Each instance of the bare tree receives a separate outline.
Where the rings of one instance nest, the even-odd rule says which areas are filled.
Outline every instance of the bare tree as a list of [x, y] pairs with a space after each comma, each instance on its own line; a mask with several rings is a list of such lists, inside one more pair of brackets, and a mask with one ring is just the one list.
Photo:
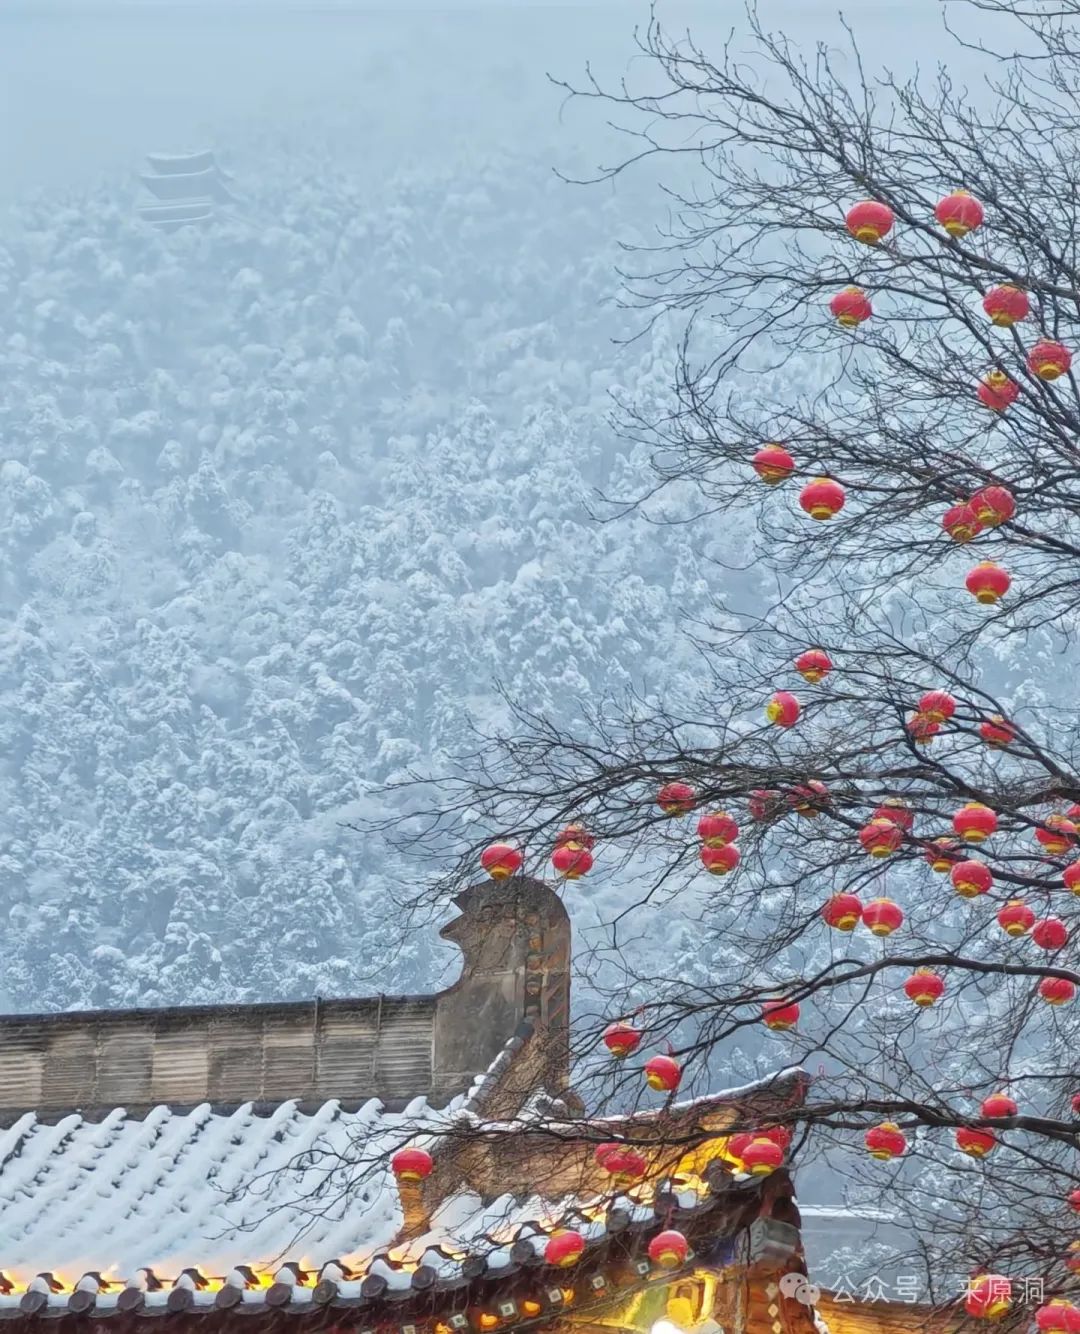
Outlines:
[[[805, 1101], [777, 1117], [812, 1143], [839, 1144], [859, 1175], [868, 1149], [898, 1150], [885, 1175], [898, 1208], [919, 1221], [929, 1271], [994, 1268], [1067, 1291], [1080, 1128], [1076, 938], [1080, 914], [1080, 778], [1072, 646], [1080, 597], [1080, 401], [1068, 354], [1080, 349], [1080, 1], [963, 0], [946, 10], [954, 39], [980, 54], [989, 74], [974, 92], [956, 86], [944, 68], [932, 82], [868, 76], [856, 51], [801, 53], [749, 15], [755, 51], [710, 53], [652, 20], [639, 38], [652, 89], [560, 86], [622, 117], [632, 149], [597, 178], [607, 181], [646, 159], [671, 160], [692, 183], [668, 189], [671, 222], [653, 246], [629, 252], [623, 276], [630, 302], [683, 321], [673, 398], [661, 409], [623, 401], [616, 410], [624, 435], [652, 447], [657, 490], [612, 501], [646, 511], [664, 487], [692, 485], [701, 501], [695, 522], [756, 521], [754, 608], [719, 602], [712, 623], [691, 628], [702, 668], [699, 698], [608, 700], [570, 725], [509, 701], [515, 724], [483, 744], [399, 832], [415, 847], [442, 850], [464, 813], [541, 858], [559, 843], [588, 852], [589, 839], [558, 832], [581, 821], [609, 860], [644, 869], [588, 965], [604, 1012], [582, 1017], [577, 1055], [591, 1106], [626, 1107], [643, 1095], [639, 1064], [607, 1061], [602, 1026], [622, 1019], [647, 1036], [643, 1051], [669, 1045], [686, 1088], [743, 1043], [756, 1048], [767, 1005], [800, 1006], [779, 1062], [821, 1068]], [[624, 950], [636, 914], [678, 897], [701, 865], [720, 874], [700, 916], [714, 962], [689, 964], [657, 942], [644, 967]], [[1007, 703], [1009, 658], [1061, 663], [1051, 705]], [[479, 841], [447, 877], [408, 897], [405, 909], [430, 908], [475, 868]], [[706, 818], [729, 811], [740, 833]]]

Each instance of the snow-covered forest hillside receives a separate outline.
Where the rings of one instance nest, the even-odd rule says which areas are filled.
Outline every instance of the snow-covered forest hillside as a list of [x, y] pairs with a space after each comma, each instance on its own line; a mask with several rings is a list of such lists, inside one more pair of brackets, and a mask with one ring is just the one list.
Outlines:
[[[14, 146], [2, 186], [10, 209], [0, 231], [0, 893], [0, 1003], [14, 1011], [419, 990], [441, 979], [448, 958], [427, 934], [396, 951], [388, 888], [426, 868], [343, 824], [381, 809], [371, 792], [414, 766], [437, 772], [499, 715], [496, 679], [519, 701], [566, 718], [629, 685], [675, 697], [694, 686], [695, 656], [680, 627], [720, 593], [717, 560], [744, 560], [749, 533], [590, 518], [593, 493], [634, 494], [646, 483], [646, 459], [610, 431], [609, 396], [666, 394], [673, 336], [664, 324], [628, 343], [640, 320], [615, 306], [620, 241], [648, 238], [663, 202], [646, 176], [589, 191], [563, 184], [551, 171], [586, 172], [602, 155], [601, 117], [563, 119], [544, 70], [575, 74], [586, 58], [624, 59], [634, 16], [607, 8], [596, 18], [376, 18], [364, 29], [174, 16], [159, 27], [92, 18], [46, 32], [47, 18], [8, 16], [5, 87], [40, 130]], [[240, 205], [208, 226], [164, 236], [136, 219], [140, 154], [210, 143], [233, 174]], [[573, 906], [619, 901], [619, 876], [599, 876]]]

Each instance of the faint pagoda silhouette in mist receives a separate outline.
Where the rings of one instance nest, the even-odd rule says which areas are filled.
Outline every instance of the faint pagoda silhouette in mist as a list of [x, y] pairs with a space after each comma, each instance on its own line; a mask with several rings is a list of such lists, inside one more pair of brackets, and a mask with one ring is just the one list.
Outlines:
[[235, 197], [229, 187], [231, 179], [219, 166], [211, 150], [182, 153], [152, 153], [147, 155], [148, 171], [142, 173], [140, 179], [155, 201], [143, 200], [138, 207], [139, 217], [161, 230], [174, 231], [183, 226], [204, 224], [216, 215], [221, 206], [235, 202]]

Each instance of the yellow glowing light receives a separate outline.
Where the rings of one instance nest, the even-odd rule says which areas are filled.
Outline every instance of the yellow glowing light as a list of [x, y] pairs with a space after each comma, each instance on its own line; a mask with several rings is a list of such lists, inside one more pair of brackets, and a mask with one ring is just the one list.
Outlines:
[[540, 1303], [530, 1300], [523, 1300], [520, 1304], [520, 1308], [523, 1315], [527, 1317], [534, 1317], [540, 1313], [542, 1309]]
[[685, 1328], [692, 1326], [694, 1322], [694, 1303], [686, 1296], [673, 1296], [668, 1298], [666, 1305], [666, 1314], [668, 1319], [676, 1325]]

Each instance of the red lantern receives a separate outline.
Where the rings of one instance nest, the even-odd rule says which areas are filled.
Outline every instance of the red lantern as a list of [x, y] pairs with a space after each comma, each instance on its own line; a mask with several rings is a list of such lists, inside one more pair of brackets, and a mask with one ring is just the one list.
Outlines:
[[1019, 397], [1020, 391], [1019, 385], [1008, 377], [1003, 371], [995, 369], [988, 373], [978, 387], [977, 397], [984, 406], [1001, 414]]
[[555, 841], [556, 847], [574, 847], [591, 851], [595, 845], [595, 838], [581, 823], [571, 823], [564, 827], [556, 836]]
[[831, 897], [823, 906], [821, 910], [822, 917], [828, 926], [844, 932], [851, 932], [861, 919], [862, 907], [860, 900], [853, 893], [841, 892]]
[[914, 814], [906, 802], [901, 797], [890, 797], [885, 799], [872, 815], [872, 820], [888, 820], [906, 833], [911, 833], [914, 822]]
[[896, 1123], [885, 1122], [866, 1131], [864, 1138], [865, 1146], [871, 1157], [883, 1161], [888, 1161], [904, 1154], [907, 1147], [907, 1138]]
[[675, 781], [664, 784], [657, 793], [656, 801], [665, 814], [672, 816], [681, 816], [690, 813], [694, 808], [696, 797], [695, 789], [687, 783]]
[[986, 527], [994, 528], [1014, 517], [1016, 510], [1015, 499], [1008, 489], [999, 485], [989, 485], [975, 493], [968, 502], [979, 520]]
[[997, 816], [990, 808], [981, 803], [974, 802], [967, 804], [953, 816], [953, 827], [956, 833], [967, 842], [978, 843], [983, 842], [997, 830]]
[[957, 1147], [964, 1153], [977, 1158], [985, 1157], [997, 1144], [996, 1136], [992, 1132], [964, 1127], [956, 1129], [955, 1136]]
[[918, 969], [905, 981], [903, 989], [908, 998], [919, 1007], [927, 1008], [935, 1004], [945, 992], [945, 983], [940, 976], [929, 969]]
[[681, 1081], [682, 1071], [678, 1063], [670, 1056], [658, 1055], [651, 1058], [643, 1067], [648, 1086], [654, 1090], [670, 1092], [677, 1090]]
[[781, 445], [774, 443], [765, 445], [755, 453], [751, 461], [752, 466], [762, 481], [769, 485], [777, 485], [792, 475], [795, 465], [794, 460], [789, 452]]
[[965, 898], [974, 898], [987, 893], [993, 884], [993, 877], [989, 868], [984, 863], [974, 860], [965, 860], [953, 866], [950, 873], [952, 884], [957, 894]]
[[956, 701], [948, 692], [941, 690], [934, 690], [925, 693], [921, 698], [918, 705], [918, 713], [933, 722], [942, 723], [950, 719], [956, 711]]
[[828, 520], [835, 516], [843, 508], [846, 496], [843, 487], [833, 479], [818, 477], [803, 487], [799, 497], [800, 506], [815, 520]]
[[940, 733], [942, 724], [919, 714], [917, 714], [906, 723], [906, 729], [912, 741], [916, 744], [926, 745], [930, 743], [936, 735]]
[[963, 855], [959, 850], [961, 845], [955, 840], [948, 837], [939, 837], [932, 841], [925, 854], [926, 860], [934, 871], [942, 874], [948, 872], [955, 864], [963, 859]]
[[585, 1248], [585, 1240], [581, 1234], [572, 1230], [558, 1230], [549, 1237], [544, 1252], [544, 1260], [548, 1265], [564, 1268], [572, 1266], [578, 1262]]
[[[1058, 977], [1045, 977], [1039, 982], [1038, 991], [1041, 997], [1051, 1005], [1061, 1005], [1069, 1003], [1073, 1000], [1075, 993], [1075, 986], [1069, 979]], [[1080, 1190], [1074, 1193], [1080, 1198]]]
[[391, 1159], [391, 1169], [398, 1182], [419, 1182], [430, 1176], [434, 1166], [432, 1156], [425, 1150], [408, 1146], [396, 1152]]
[[800, 785], [791, 789], [788, 795], [792, 809], [798, 814], [815, 818], [829, 803], [827, 786], [819, 780], [810, 780], [804, 785]]
[[878, 201], [866, 200], [856, 204], [849, 209], [845, 218], [846, 227], [853, 237], [864, 244], [875, 245], [887, 235], [892, 228], [894, 221], [894, 213], [890, 207]]
[[979, 603], [986, 605], [994, 605], [1007, 593], [1011, 584], [1011, 578], [1005, 569], [993, 562], [981, 562], [968, 573], [965, 583], [967, 589]]
[[794, 664], [796, 669], [803, 678], [812, 684], [819, 683], [833, 668], [832, 662], [827, 653], [820, 649], [809, 649], [800, 654], [795, 660]]
[[853, 286], [844, 289], [833, 296], [829, 304], [830, 311], [840, 325], [847, 328], [853, 328], [870, 318], [873, 312], [871, 303], [863, 289]]
[[791, 1132], [784, 1126], [768, 1126], [756, 1132], [753, 1138], [770, 1140], [778, 1146], [785, 1153], [791, 1142]]
[[1030, 304], [1027, 294], [1019, 288], [1010, 284], [1003, 284], [991, 288], [983, 298], [983, 309], [995, 326], [1007, 328], [1026, 319], [1030, 312]]
[[787, 1031], [796, 1028], [800, 1013], [800, 1008], [797, 1003], [780, 1000], [771, 1000], [763, 1003], [762, 1008], [762, 1020], [769, 1029], [775, 1031]]
[[1037, 1309], [1034, 1317], [1036, 1326], [1041, 1334], [1076, 1334], [1080, 1327], [1080, 1312], [1066, 1299], [1054, 1299]]
[[1004, 1276], [989, 1274], [980, 1274], [971, 1278], [965, 1298], [964, 1305], [966, 1313], [973, 1318], [998, 1320], [1010, 1310], [1012, 1305], [1012, 1293], [1010, 1280]]
[[768, 722], [784, 728], [793, 726], [800, 716], [801, 707], [795, 696], [785, 691], [777, 691], [766, 704], [765, 712]]
[[883, 937], [890, 935], [903, 924], [903, 912], [896, 903], [887, 898], [880, 897], [872, 900], [864, 907], [862, 915], [863, 924], [876, 936]]
[[653, 1237], [648, 1246], [648, 1256], [653, 1263], [665, 1268], [675, 1268], [681, 1266], [685, 1261], [689, 1252], [687, 1240], [683, 1234], [674, 1230], [665, 1230]]
[[783, 1164], [784, 1150], [770, 1138], [758, 1137], [752, 1140], [741, 1156], [746, 1171], [753, 1176], [767, 1176]]
[[873, 819], [859, 831], [859, 840], [864, 850], [872, 857], [881, 858], [889, 856], [899, 848], [903, 840], [903, 831], [888, 819]]
[[576, 880], [585, 874], [592, 868], [594, 861], [591, 853], [586, 849], [570, 845], [556, 847], [551, 859], [553, 867], [558, 874], [568, 880]]
[[735, 841], [739, 833], [739, 828], [735, 820], [726, 811], [715, 811], [704, 815], [700, 818], [697, 827], [698, 836], [706, 846], [719, 848]]
[[1019, 1110], [1018, 1105], [1009, 1095], [999, 1092], [988, 1096], [981, 1102], [980, 1113], [984, 1118], [993, 1119], [1011, 1117], [1017, 1115]]
[[1054, 917], [1047, 917], [1036, 922], [1031, 931], [1031, 938], [1034, 944], [1040, 948], [1049, 951], [1055, 951], [1060, 949], [1068, 942], [1069, 936], [1068, 929], [1062, 921]]
[[[648, 1167], [647, 1160], [639, 1153], [627, 1146], [617, 1144], [601, 1146], [596, 1150], [598, 1164], [613, 1178], [614, 1185], [627, 1185], [639, 1180], [645, 1175]], [[605, 1151], [601, 1157], [601, 1150]]]
[[1066, 816], [1080, 827], [1080, 802], [1071, 806], [1065, 811]]
[[936, 220], [953, 239], [960, 239], [981, 226], [984, 220], [984, 209], [980, 202], [966, 191], [956, 190], [940, 200], [936, 206], [934, 214]]
[[1021, 899], [1015, 899], [1007, 902], [997, 913], [996, 920], [1003, 931], [1011, 937], [1019, 937], [1025, 935], [1031, 928], [1035, 921], [1035, 914]]
[[1076, 1189], [1069, 1194], [1068, 1201], [1074, 1212], [1080, 1213], [1080, 1189]]
[[757, 821], [766, 822], [776, 818], [780, 814], [782, 809], [781, 794], [775, 790], [756, 789], [751, 792], [748, 801], [748, 810], [751, 818]]
[[1076, 895], [1080, 895], [1080, 861], [1076, 861], [1071, 863], [1063, 869], [1062, 876], [1063, 882], [1066, 888]]
[[992, 715], [989, 720], [982, 723], [979, 729], [980, 737], [989, 745], [996, 748], [1006, 747], [1016, 739], [1016, 731], [1002, 715]]
[[744, 1152], [756, 1136], [747, 1132], [739, 1132], [727, 1138], [726, 1147], [729, 1154], [741, 1162]]
[[1065, 816], [1060, 814], [1051, 814], [1035, 832], [1035, 837], [1048, 854], [1061, 857], [1074, 848], [1077, 842], [1077, 826]]
[[642, 1038], [642, 1034], [628, 1023], [617, 1021], [612, 1023], [606, 1028], [602, 1039], [612, 1056], [617, 1059], [623, 1059], [632, 1054], [640, 1045]]
[[982, 529], [982, 525], [969, 503], [961, 502], [949, 507], [942, 519], [942, 525], [947, 534], [957, 543], [965, 543], [973, 539]]
[[1029, 352], [1027, 362], [1029, 370], [1045, 381], [1052, 381], [1067, 373], [1071, 366], [1072, 356], [1070, 351], [1060, 343], [1052, 340], [1040, 340]]
[[523, 863], [523, 854], [515, 847], [507, 843], [495, 843], [487, 847], [481, 854], [481, 864], [492, 879], [499, 880], [515, 875]]
[[1074, 1115], [1080, 1116], [1080, 1092], [1072, 1094], [1071, 1103], [1071, 1108]]
[[703, 867], [711, 874], [718, 876], [728, 874], [738, 866], [740, 859], [740, 854], [735, 844], [727, 844], [722, 847], [704, 846], [699, 850], [699, 859]]

